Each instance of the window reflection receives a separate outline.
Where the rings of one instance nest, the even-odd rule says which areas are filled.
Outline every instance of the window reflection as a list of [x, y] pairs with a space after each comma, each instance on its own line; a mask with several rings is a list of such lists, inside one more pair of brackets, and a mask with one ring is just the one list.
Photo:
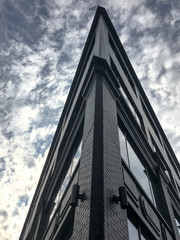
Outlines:
[[130, 168], [137, 179], [153, 203], [155, 204], [154, 197], [152, 189], [152, 186], [147, 174], [147, 172], [143, 165], [136, 154], [131, 146], [122, 132], [119, 127], [119, 133], [120, 149], [121, 155], [123, 159], [127, 164], [129, 168]]
[[71, 177], [79, 161], [81, 155], [82, 147], [82, 141], [81, 141], [77, 150], [72, 161], [71, 168]]
[[136, 227], [128, 218], [128, 226], [129, 240], [146, 240], [150, 239], [152, 240], [152, 239], [149, 235], [147, 239], [143, 234], [142, 236], [142, 227], [137, 223]]
[[125, 139], [125, 137], [120, 130], [120, 128], [118, 132], [119, 134], [120, 148], [121, 155], [123, 159], [127, 164], [129, 167], [130, 164], [129, 163], [127, 151], [127, 147]]
[[70, 166], [66, 175], [62, 184], [61, 185], [61, 186], [58, 192], [54, 202], [54, 206], [50, 216], [50, 220], [51, 220], [55, 212], [60, 201], [71, 178], [78, 163], [80, 159], [81, 155], [82, 145], [82, 141], [81, 141], [78, 148], [75, 153]]
[[175, 218], [176, 223], [179, 234], [180, 236], [180, 222]]
[[141, 233], [141, 240], [146, 240], [146, 239]]
[[139, 240], [139, 235], [138, 230], [132, 223], [128, 218], [128, 228], [129, 236], [129, 240]]
[[141, 123], [139, 118], [134, 108], [128, 98], [122, 87], [120, 87], [120, 91], [124, 98], [126, 102], [134, 116], [136, 120], [140, 127], [141, 127]]
[[145, 191], [151, 199], [152, 200], [151, 192], [149, 182], [149, 180], [147, 176], [146, 171], [144, 167], [137, 156], [132, 148], [128, 142], [127, 143], [128, 147], [128, 151], [130, 164], [130, 168], [134, 174], [135, 176], [138, 180]]

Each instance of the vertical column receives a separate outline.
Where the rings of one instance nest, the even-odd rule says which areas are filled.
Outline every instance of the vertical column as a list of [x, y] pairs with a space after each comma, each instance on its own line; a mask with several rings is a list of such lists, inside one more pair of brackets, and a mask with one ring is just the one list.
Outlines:
[[128, 237], [127, 214], [127, 210], [121, 209], [120, 204], [115, 204], [111, 202], [112, 195], [118, 195], [118, 188], [124, 185], [122, 169], [122, 165], [120, 157], [120, 153], [118, 133], [118, 128], [117, 115], [116, 104], [115, 100], [108, 89], [105, 83], [103, 85], [103, 104], [104, 114], [103, 118], [104, 134], [104, 212], [105, 234], [105, 238], [103, 239], [110, 240], [124, 240], [129, 239]]
[[84, 124], [83, 141], [82, 152], [80, 165], [79, 176], [78, 184], [80, 185], [80, 191], [85, 193], [88, 198], [84, 201], [79, 203], [75, 211], [74, 227], [73, 232], [73, 240], [85, 240], [94, 239], [102, 240], [104, 239], [103, 234], [103, 193], [103, 145], [102, 106], [102, 84], [101, 80], [96, 77], [94, 81], [93, 85], [87, 98], [86, 104], [85, 119]]
[[102, 78], [98, 77], [96, 77], [96, 87], [95, 102], [94, 125], [94, 129], [93, 150], [92, 171], [91, 194], [90, 217], [90, 230], [89, 239], [92, 240], [98, 239], [99, 240], [103, 240], [104, 238], [104, 194], [103, 188], [104, 190], [103, 175], [104, 177], [103, 168], [103, 83]]
[[95, 76], [94, 83], [87, 98], [84, 128], [82, 153], [80, 165], [79, 179], [80, 191], [85, 193], [88, 198], [84, 201], [79, 203], [75, 211], [74, 227], [73, 234], [73, 240], [128, 240], [127, 215], [126, 210], [121, 209], [120, 204], [116, 204], [112, 203], [112, 198], [114, 194], [119, 195], [118, 188], [123, 185], [122, 162], [121, 164], [120, 155], [118, 133], [118, 125], [117, 120], [116, 103], [105, 84], [103, 77]]

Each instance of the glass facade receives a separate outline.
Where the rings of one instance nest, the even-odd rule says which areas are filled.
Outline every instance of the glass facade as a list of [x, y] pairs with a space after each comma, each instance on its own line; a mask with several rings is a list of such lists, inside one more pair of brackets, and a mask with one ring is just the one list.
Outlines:
[[131, 170], [138, 181], [148, 196], [155, 205], [154, 194], [153, 196], [152, 186], [148, 176], [147, 171], [143, 165], [133, 149], [128, 141], [125, 136], [119, 128], [119, 132], [120, 150], [122, 159], [123, 159]]
[[146, 237], [142, 235], [141, 231], [141, 227], [139, 226], [135, 226], [128, 218], [128, 226], [129, 240], [147, 240], [151, 239], [148, 237], [147, 239]]
[[128, 98], [122, 87], [120, 87], [120, 91], [124, 98], [131, 111], [134, 116], [134, 117], [141, 128], [141, 122], [134, 108]]
[[70, 167], [69, 168], [62, 184], [59, 190], [55, 199], [54, 204], [55, 204], [52, 212], [50, 216], [50, 220], [51, 220], [55, 212], [60, 201], [67, 186], [71, 178], [78, 163], [80, 159], [81, 155], [82, 145], [82, 141], [81, 141], [77, 150], [76, 151], [71, 163]]
[[128, 218], [128, 228], [129, 236], [129, 240], [139, 240], [139, 234], [138, 230], [132, 223]]
[[177, 227], [179, 235], [180, 235], [180, 223], [175, 217], [175, 220]]

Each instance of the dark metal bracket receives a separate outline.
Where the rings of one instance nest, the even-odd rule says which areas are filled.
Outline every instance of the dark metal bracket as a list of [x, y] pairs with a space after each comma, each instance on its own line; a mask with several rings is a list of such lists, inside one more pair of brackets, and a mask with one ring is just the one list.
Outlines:
[[86, 198], [86, 197], [85, 193], [79, 194], [79, 188], [80, 188], [78, 184], [74, 184], [72, 188], [72, 192], [70, 201], [70, 205], [74, 207], [76, 207], [78, 204], [78, 199], [82, 200], [81, 201], [81, 202], [85, 200]]
[[119, 186], [119, 196], [114, 195], [112, 199], [112, 202], [118, 204], [120, 202], [122, 210], [123, 209], [127, 209], [128, 207], [127, 193], [126, 190], [125, 186], [121, 186], [120, 188]]

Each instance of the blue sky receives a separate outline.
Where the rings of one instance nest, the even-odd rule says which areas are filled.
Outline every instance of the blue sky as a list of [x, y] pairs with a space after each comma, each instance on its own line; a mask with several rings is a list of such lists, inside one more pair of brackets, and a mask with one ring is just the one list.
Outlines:
[[110, 0], [98, 1], [86, 0], [82, 1], [72, 0], [0, 0], [0, 118], [0, 229], [0, 239], [5, 240], [18, 239], [40, 175], [60, 116], [77, 66], [88, 34], [97, 5], [105, 7], [124, 46], [126, 51], [165, 132], [179, 160], [180, 158], [180, 85], [180, 0]]

